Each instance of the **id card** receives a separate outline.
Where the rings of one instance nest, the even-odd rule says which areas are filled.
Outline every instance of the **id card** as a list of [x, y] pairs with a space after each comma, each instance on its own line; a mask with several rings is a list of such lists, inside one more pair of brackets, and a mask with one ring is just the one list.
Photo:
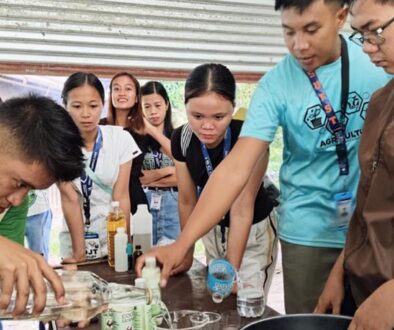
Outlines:
[[336, 203], [337, 222], [337, 226], [340, 227], [346, 226], [348, 225], [352, 215], [352, 193], [350, 192], [343, 192], [334, 195], [335, 205]]
[[161, 204], [162, 196], [160, 194], [153, 192], [151, 195], [150, 209], [155, 210], [160, 210], [161, 206]]
[[89, 232], [85, 232], [84, 239], [85, 237], [85, 248], [86, 258], [87, 260], [91, 260], [96, 259], [101, 257], [101, 253], [99, 237], [98, 233]]

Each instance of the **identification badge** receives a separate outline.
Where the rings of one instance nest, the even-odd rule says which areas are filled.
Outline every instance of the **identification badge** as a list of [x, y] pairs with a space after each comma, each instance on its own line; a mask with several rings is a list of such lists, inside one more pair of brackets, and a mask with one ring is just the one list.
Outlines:
[[85, 248], [86, 258], [87, 260], [91, 260], [96, 259], [101, 257], [101, 253], [99, 237], [98, 233], [89, 232], [85, 232], [84, 236], [85, 240]]
[[150, 209], [155, 210], [160, 210], [161, 206], [161, 204], [162, 196], [159, 194], [154, 192], [154, 193], [151, 194], [151, 196]]
[[348, 225], [352, 215], [352, 193], [350, 192], [343, 192], [334, 195], [335, 205], [336, 203], [337, 222], [337, 226], [346, 226]]

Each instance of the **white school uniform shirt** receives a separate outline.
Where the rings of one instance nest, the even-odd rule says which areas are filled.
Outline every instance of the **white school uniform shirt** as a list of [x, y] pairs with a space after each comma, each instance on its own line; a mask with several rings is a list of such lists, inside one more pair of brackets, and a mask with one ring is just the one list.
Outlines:
[[27, 217], [28, 217], [42, 213], [48, 211], [50, 208], [49, 202], [48, 189], [43, 189], [45, 190], [35, 190], [34, 192], [35, 196], [33, 200], [31, 205], [29, 205], [29, 207]]
[[[141, 151], [130, 134], [121, 127], [107, 125], [105, 126], [100, 126], [103, 140], [97, 161], [95, 172], [96, 176], [107, 186], [113, 189], [115, 183], [118, 177], [120, 165], [126, 163], [141, 154]], [[108, 254], [107, 249], [106, 217], [111, 209], [112, 196], [93, 182], [92, 191], [90, 197], [90, 208], [91, 224], [88, 232], [94, 232], [99, 234], [102, 257]], [[65, 235], [61, 233], [60, 238], [61, 256], [71, 256], [71, 242], [66, 242], [70, 235]], [[76, 178], [73, 182], [75, 186], [78, 190], [82, 197], [82, 191], [80, 178]], [[87, 152], [83, 147], [83, 152], [87, 164], [90, 164], [90, 159], [93, 152]], [[64, 232], [68, 232], [67, 224], [63, 221]], [[82, 211], [83, 215], [83, 208], [81, 205]]]

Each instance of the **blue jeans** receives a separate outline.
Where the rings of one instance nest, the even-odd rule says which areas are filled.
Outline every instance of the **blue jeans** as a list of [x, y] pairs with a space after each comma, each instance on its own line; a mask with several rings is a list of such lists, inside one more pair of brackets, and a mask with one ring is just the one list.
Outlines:
[[26, 226], [26, 236], [29, 248], [35, 252], [43, 254], [44, 258], [48, 261], [49, 251], [49, 245], [50, 233], [52, 221], [52, 210], [48, 210], [42, 213], [27, 217]]
[[[156, 190], [152, 190], [144, 189], [147, 198], [150, 211], [152, 215], [153, 226], [152, 239], [154, 245], [158, 244], [162, 240], [175, 240], [179, 236], [180, 232], [180, 226], [178, 210], [178, 192], [173, 190], [162, 190], [158, 189]], [[157, 194], [161, 196], [161, 205], [159, 210], [153, 210], [150, 208], [152, 196], [152, 194]]]

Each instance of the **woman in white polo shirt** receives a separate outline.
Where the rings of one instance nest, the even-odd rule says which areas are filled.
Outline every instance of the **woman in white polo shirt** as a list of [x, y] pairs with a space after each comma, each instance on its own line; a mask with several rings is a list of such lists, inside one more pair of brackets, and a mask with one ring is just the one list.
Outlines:
[[86, 158], [86, 169], [84, 174], [73, 182], [59, 184], [61, 194], [62, 206], [67, 226], [60, 235], [60, 248], [62, 257], [73, 257], [63, 261], [80, 261], [85, 259], [85, 241], [88, 237], [84, 234], [88, 231], [98, 235], [100, 246], [100, 253], [96, 256], [107, 256], [106, 217], [110, 210], [111, 200], [117, 200], [126, 217], [127, 229], [129, 234], [130, 218], [129, 179], [133, 159], [141, 153], [133, 138], [120, 127], [110, 126], [98, 126], [104, 102], [104, 89], [99, 79], [94, 74], [78, 72], [70, 76], [66, 81], [63, 88], [62, 97], [67, 110], [70, 114], [80, 131], [85, 143], [83, 151]]

